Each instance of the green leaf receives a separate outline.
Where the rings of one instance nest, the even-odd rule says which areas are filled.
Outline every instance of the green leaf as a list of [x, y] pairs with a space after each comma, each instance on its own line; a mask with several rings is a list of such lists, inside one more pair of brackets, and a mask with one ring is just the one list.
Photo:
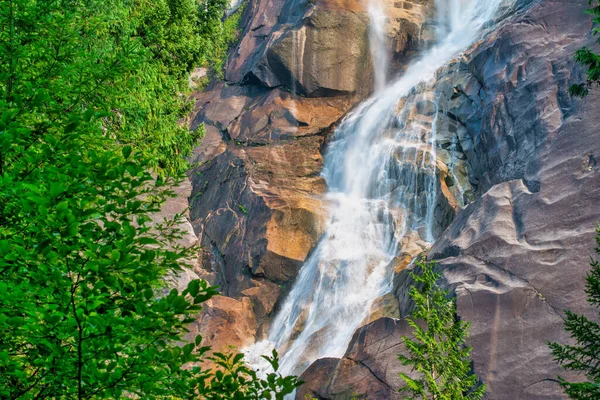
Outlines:
[[196, 297], [198, 295], [200, 286], [200, 280], [192, 280], [188, 285], [187, 289], [189, 293], [192, 297]]
[[132, 147], [130, 146], [124, 146], [122, 150], [122, 154], [124, 159], [128, 159], [130, 155], [132, 152]]
[[64, 131], [65, 134], [68, 134], [76, 130], [79, 124], [78, 122], [70, 122], [65, 126]]
[[110, 254], [110, 259], [113, 261], [119, 261], [121, 257], [121, 255], [120, 251], [115, 249], [116, 250], [112, 250]]
[[95, 115], [95, 111], [93, 109], [89, 109], [85, 111], [83, 116], [83, 120], [87, 122], [91, 121], [91, 120], [94, 116]]

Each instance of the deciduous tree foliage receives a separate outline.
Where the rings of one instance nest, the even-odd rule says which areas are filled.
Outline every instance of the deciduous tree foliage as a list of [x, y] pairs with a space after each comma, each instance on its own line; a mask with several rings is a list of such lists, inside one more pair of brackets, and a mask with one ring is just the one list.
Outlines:
[[466, 346], [465, 342], [468, 335], [469, 323], [460, 320], [457, 314], [455, 301], [449, 298], [449, 292], [441, 289], [438, 285], [440, 274], [434, 271], [434, 264], [418, 261], [411, 276], [415, 283], [409, 293], [416, 307], [407, 320], [413, 331], [413, 338], [402, 337], [410, 356], [399, 355], [399, 359], [407, 366], [412, 366], [418, 378], [413, 378], [404, 373], [399, 374], [406, 384], [400, 391], [409, 394], [412, 399], [455, 400], [462, 399], [481, 399], [485, 392], [485, 386], [479, 383], [477, 376], [472, 371], [471, 363], [469, 359], [471, 348]]
[[[554, 359], [566, 369], [579, 372], [586, 377], [588, 381], [571, 382], [559, 377], [560, 384], [571, 399], [593, 399], [600, 398], [600, 326], [597, 321], [600, 320], [600, 262], [592, 259], [591, 264], [592, 268], [586, 279], [586, 293], [588, 297], [588, 301], [598, 312], [596, 321], [591, 320], [583, 315], [579, 315], [566, 310], [565, 328], [573, 340], [573, 344], [550, 343]], [[600, 255], [600, 227], [598, 227], [596, 238], [596, 253]]]
[[[198, 136], [187, 133], [178, 120], [186, 112], [181, 92], [187, 73], [202, 56], [202, 43], [211, 40], [210, 30], [204, 32], [206, 2], [198, 8], [192, 0], [9, 0], [0, 2], [0, 399], [25, 399], [176, 398], [237, 399], [281, 398], [298, 384], [296, 378], [270, 373], [261, 378], [243, 364], [242, 356], [214, 354], [218, 371], [202, 370], [199, 363], [207, 351], [199, 336], [194, 343], [184, 344], [185, 326], [217, 290], [203, 281], [192, 281], [185, 291], [168, 290], [164, 279], [180, 270], [191, 251], [178, 246], [177, 221], [151, 222], [151, 217], [172, 193], [170, 187], [185, 164], [182, 157]], [[276, 353], [268, 360], [277, 368]], [[218, 12], [210, 21], [218, 23]]]
[[[587, 68], [587, 77], [586, 82], [580, 84], [572, 85], [569, 90], [572, 95], [580, 97], [585, 97], [593, 86], [600, 84], [600, 56], [587, 47], [585, 47], [578, 50], [575, 54], [575, 61], [581, 65]], [[592, 30], [592, 34], [597, 37], [600, 33], [600, 0], [589, 0], [589, 5], [592, 7], [586, 11], [591, 15], [594, 26]], [[596, 42], [600, 43], [600, 38], [598, 38]]]

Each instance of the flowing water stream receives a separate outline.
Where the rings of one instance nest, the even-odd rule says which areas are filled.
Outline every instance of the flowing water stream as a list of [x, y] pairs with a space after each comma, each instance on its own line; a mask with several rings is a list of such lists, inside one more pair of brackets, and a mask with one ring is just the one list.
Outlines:
[[327, 200], [330, 218], [325, 233], [301, 270], [293, 286], [272, 322], [267, 340], [258, 343], [245, 350], [251, 363], [258, 359], [256, 355], [269, 353], [270, 348], [277, 348], [281, 357], [281, 373], [286, 374], [300, 374], [317, 358], [343, 356], [354, 332], [368, 316], [373, 301], [390, 291], [394, 273], [393, 260], [401, 249], [399, 244], [405, 235], [416, 231], [424, 242], [431, 242], [434, 238], [434, 212], [439, 189], [439, 174], [437, 170], [435, 109], [428, 126], [410, 123], [410, 113], [423, 96], [416, 87], [432, 85], [437, 71], [481, 36], [486, 25], [495, 18], [502, 0], [436, 0], [437, 43], [407, 68], [403, 75], [391, 82], [387, 81], [388, 56], [385, 41], [385, 15], [380, 0], [371, 0], [370, 11], [371, 22], [370, 42], [375, 74], [375, 91], [372, 97], [362, 103], [338, 127], [326, 152], [323, 174], [328, 184]]

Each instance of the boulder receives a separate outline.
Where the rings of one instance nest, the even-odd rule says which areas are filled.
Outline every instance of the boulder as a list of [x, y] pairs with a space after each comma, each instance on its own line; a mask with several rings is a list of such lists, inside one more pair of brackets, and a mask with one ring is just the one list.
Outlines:
[[[364, 2], [356, 0], [261, 0], [253, 4], [243, 37], [229, 61], [226, 72], [226, 79], [231, 82], [242, 82], [263, 85], [270, 88], [283, 87], [291, 92], [311, 97], [336, 96], [342, 94], [367, 94], [372, 85], [371, 72], [372, 68], [368, 36], [369, 16]], [[400, 67], [420, 48], [431, 42], [433, 31], [429, 25], [433, 12], [433, 1], [421, 0], [391, 1], [385, 0], [384, 4], [388, 17], [386, 28], [390, 50], [395, 54]]]
[[346, 353], [341, 359], [329, 358], [317, 360], [299, 378], [307, 382], [297, 390], [296, 399], [314, 398], [330, 400], [343, 400], [352, 398], [369, 400], [392, 399], [400, 399], [404, 397], [397, 391], [404, 384], [398, 373], [402, 372], [412, 375], [411, 371], [398, 360], [398, 354], [406, 354], [402, 340], [402, 336], [410, 336], [410, 328], [406, 322], [389, 318], [381, 318], [361, 328], [355, 333]]

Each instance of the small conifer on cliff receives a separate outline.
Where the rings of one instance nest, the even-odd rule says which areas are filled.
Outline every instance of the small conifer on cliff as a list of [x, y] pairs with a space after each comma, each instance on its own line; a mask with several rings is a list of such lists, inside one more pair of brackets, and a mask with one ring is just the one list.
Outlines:
[[469, 323], [460, 320], [457, 314], [455, 301], [449, 298], [449, 292], [440, 288], [437, 283], [441, 274], [434, 271], [434, 264], [418, 261], [415, 270], [421, 273], [411, 272], [411, 276], [415, 283], [409, 293], [415, 304], [415, 309], [407, 320], [413, 331], [413, 338], [402, 337], [410, 356], [398, 355], [404, 365], [412, 366], [419, 377], [415, 379], [403, 373], [399, 374], [406, 384], [400, 391], [410, 395], [409, 398], [418, 399], [452, 400], [459, 399], [481, 399], [485, 392], [485, 386], [480, 383], [477, 377], [472, 371], [471, 363], [469, 359], [471, 350], [465, 343], [468, 336]]

